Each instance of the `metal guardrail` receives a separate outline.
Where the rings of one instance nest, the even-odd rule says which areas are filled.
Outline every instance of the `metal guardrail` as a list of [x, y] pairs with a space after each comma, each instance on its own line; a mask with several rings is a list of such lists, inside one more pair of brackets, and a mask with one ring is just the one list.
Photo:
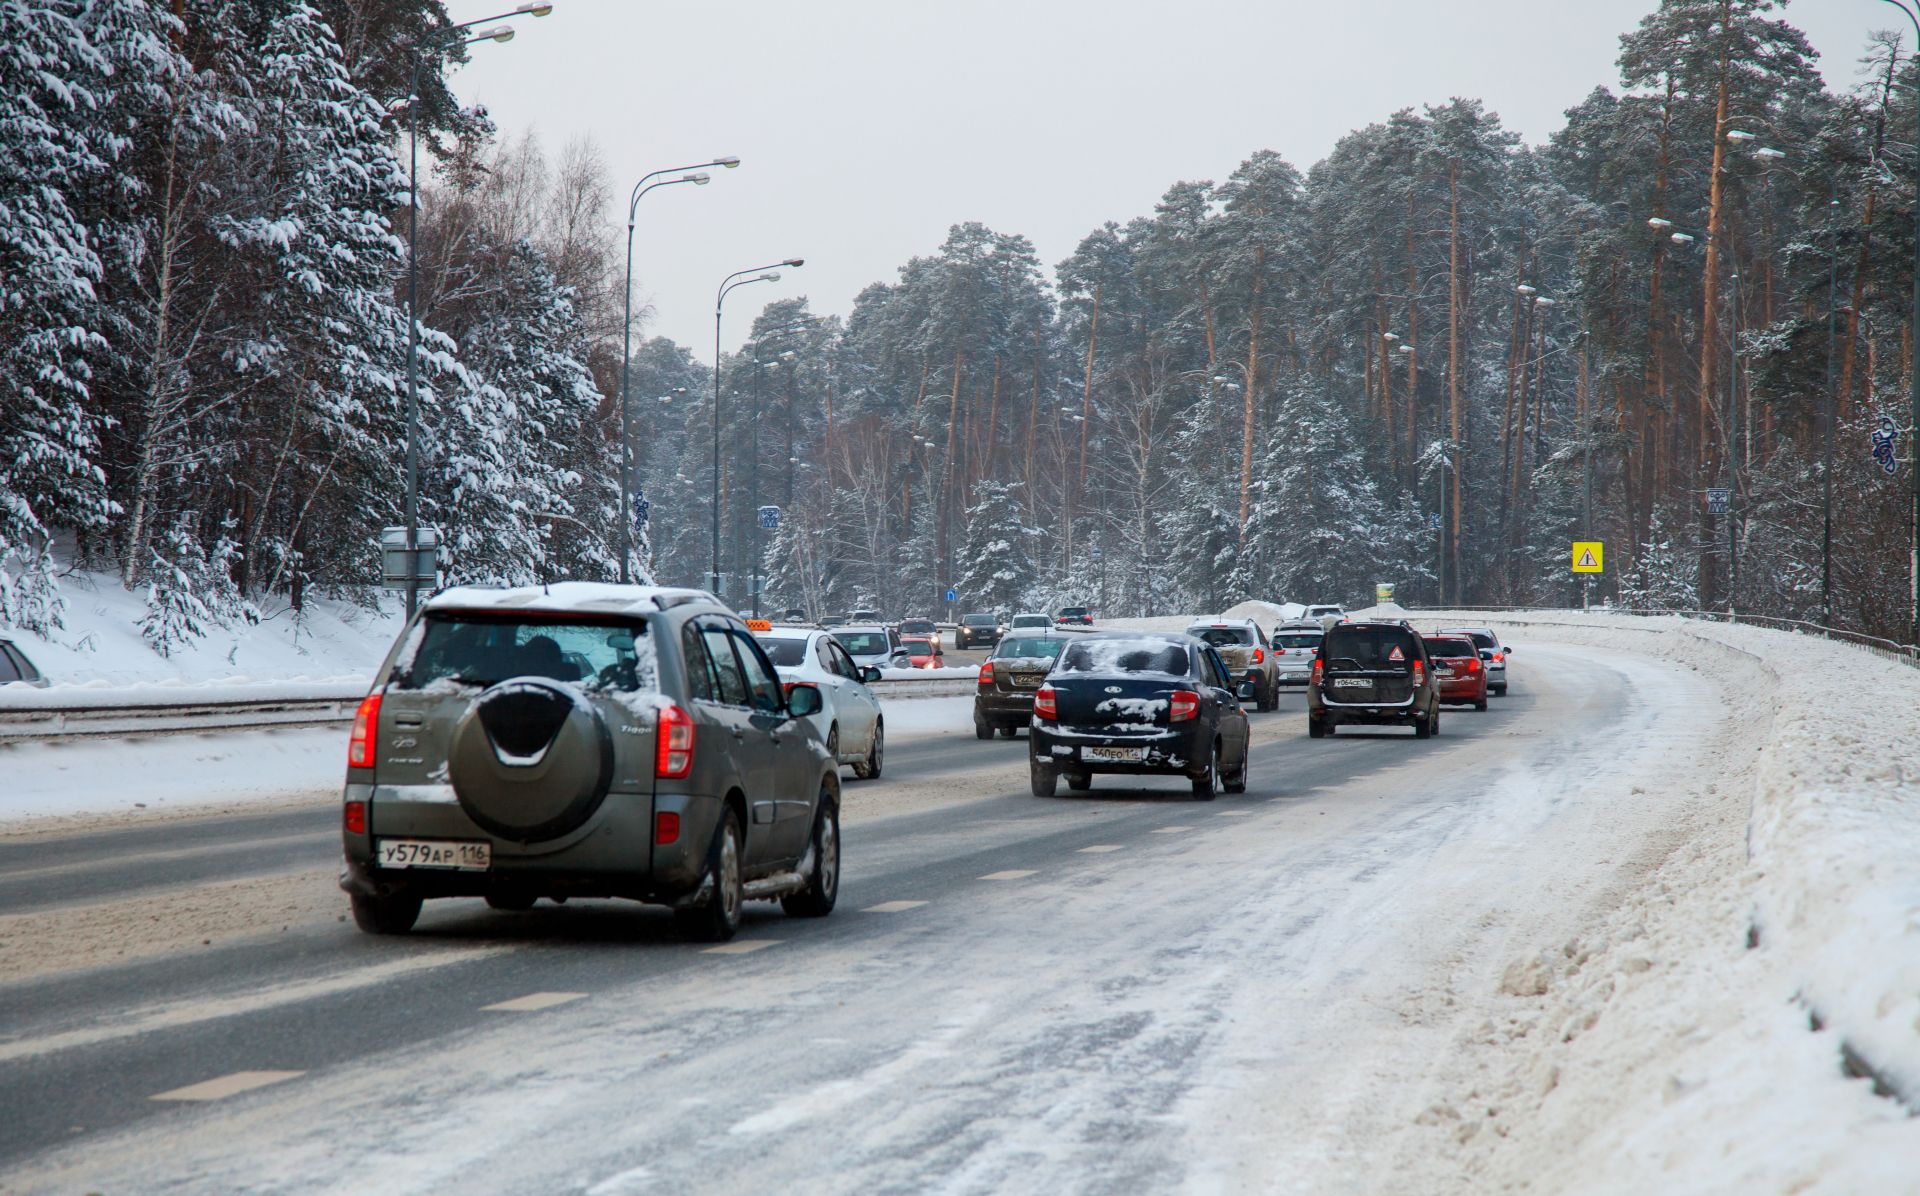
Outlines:
[[1860, 648], [1913, 667], [1920, 667], [1920, 647], [1807, 621], [1755, 615], [1744, 615], [1737, 612], [1647, 608], [1600, 607], [1585, 609], [1560, 606], [1470, 606], [1450, 605], [1428, 611], [1410, 607], [1403, 608], [1410, 614], [1443, 614], [1455, 612], [1577, 615], [1581, 614], [1622, 615], [1641, 617], [1676, 617], [1705, 622], [1739, 624], [1822, 638]]
[[[350, 722], [361, 694], [343, 697], [163, 702], [124, 704], [24, 706], [0, 708], [0, 744], [30, 740], [110, 736], [126, 737], [170, 733], [311, 726]], [[893, 699], [971, 694], [978, 683], [971, 677], [937, 677], [933, 678], [885, 679], [871, 684], [879, 695]]]

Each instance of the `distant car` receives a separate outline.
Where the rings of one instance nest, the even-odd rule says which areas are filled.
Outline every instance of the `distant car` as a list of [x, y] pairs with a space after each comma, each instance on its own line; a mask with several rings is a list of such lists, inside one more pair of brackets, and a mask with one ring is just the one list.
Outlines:
[[824, 628], [831, 628], [845, 626], [848, 622], [848, 616], [844, 614], [830, 614], [822, 617], [819, 625]]
[[1503, 697], [1508, 691], [1508, 679], [1507, 658], [1514, 649], [1509, 645], [1504, 645], [1492, 629], [1484, 627], [1458, 627], [1441, 629], [1439, 634], [1465, 636], [1474, 642], [1487, 672], [1490, 693]]
[[848, 617], [849, 624], [872, 623], [879, 623], [884, 621], [880, 613], [875, 610], [863, 608], [852, 611]]
[[1428, 738], [1439, 731], [1439, 695], [1421, 637], [1401, 622], [1338, 622], [1327, 630], [1314, 665], [1308, 688], [1308, 722], [1310, 738], [1325, 737], [1342, 725], [1399, 725], [1413, 727], [1417, 738]]
[[1245, 792], [1250, 762], [1248, 719], [1232, 690], [1226, 668], [1213, 648], [1189, 636], [1142, 633], [1109, 633], [1073, 638], [1035, 695], [1030, 732], [1030, 782], [1034, 796], [1051, 797], [1062, 774], [1073, 791], [1087, 790], [1095, 773], [1183, 775], [1190, 780], [1194, 797], [1210, 801], [1223, 786], [1228, 793]]
[[1055, 617], [1055, 624], [1062, 626], [1092, 626], [1094, 622], [1090, 609], [1083, 606], [1068, 606], [1062, 608]]
[[932, 639], [938, 639], [938, 631], [934, 622], [928, 619], [906, 619], [899, 622], [895, 629], [902, 638], [910, 637]]
[[1313, 622], [1325, 628], [1333, 623], [1344, 621], [1347, 616], [1343, 607], [1337, 604], [1309, 605], [1301, 617], [1303, 621]]
[[968, 613], [961, 616], [956, 627], [955, 640], [957, 649], [967, 649], [983, 645], [992, 646], [998, 643], [1004, 632], [997, 615], [986, 613]]
[[1241, 619], [1196, 623], [1188, 627], [1186, 633], [1214, 647], [1227, 667], [1241, 697], [1252, 697], [1259, 712], [1271, 711], [1277, 705], [1279, 680], [1277, 662], [1269, 646], [1265, 633], [1252, 619]]
[[14, 640], [0, 637], [0, 684], [21, 684], [37, 688], [47, 688], [49, 683]]
[[812, 683], [783, 688], [764, 651], [736, 615], [704, 591], [576, 582], [512, 588], [458, 587], [434, 595], [403, 630], [356, 713], [349, 736], [341, 828], [345, 861], [341, 877], [357, 925], [371, 934], [402, 934], [413, 927], [425, 898], [482, 897], [496, 910], [525, 911], [541, 898], [623, 898], [670, 906], [684, 936], [719, 942], [734, 936], [747, 900], [780, 898], [790, 914], [822, 917], [834, 908], [840, 874], [839, 771], [807, 721], [823, 708], [822, 692]]
[[943, 651], [937, 635], [931, 638], [914, 635], [901, 635], [901, 642], [910, 652], [909, 666], [918, 669], [930, 669], [944, 666]]
[[808, 719], [838, 764], [851, 765], [857, 778], [874, 780], [881, 773], [884, 749], [884, 723], [878, 699], [867, 686], [881, 677], [877, 667], [857, 665], [838, 640], [825, 630], [777, 628], [755, 635], [788, 690], [801, 681], [819, 687], [824, 707]]
[[1000, 640], [991, 656], [981, 665], [974, 705], [974, 725], [977, 738], [986, 740], [997, 730], [1004, 738], [1013, 738], [1019, 729], [1030, 725], [1035, 693], [1044, 681], [1069, 639], [1049, 633], [1010, 635]]
[[1276, 630], [1270, 640], [1275, 659], [1278, 684], [1284, 686], [1305, 686], [1310, 678], [1313, 660], [1324, 637], [1325, 630], [1317, 623], [1295, 622], [1280, 625]]
[[1477, 711], [1488, 710], [1488, 674], [1472, 640], [1464, 636], [1425, 635], [1423, 641], [1436, 678], [1440, 702], [1444, 704], [1472, 704]]
[[881, 668], [910, 668], [910, 653], [893, 628], [878, 624], [850, 624], [833, 629], [832, 634], [850, 655], [856, 664]]
[[804, 624], [808, 622], [807, 612], [801, 608], [787, 608], [779, 617], [780, 622], [791, 624]]
[[1022, 612], [1014, 615], [1008, 627], [1008, 634], [1026, 631], [1038, 631], [1051, 630], [1055, 625], [1053, 617], [1041, 612]]

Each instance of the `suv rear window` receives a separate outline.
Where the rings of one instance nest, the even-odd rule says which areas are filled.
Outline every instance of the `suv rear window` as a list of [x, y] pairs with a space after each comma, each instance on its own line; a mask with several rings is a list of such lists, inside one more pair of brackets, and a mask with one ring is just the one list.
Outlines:
[[1252, 630], [1245, 628], [1225, 628], [1205, 627], [1191, 630], [1190, 633], [1210, 645], [1216, 647], [1234, 647], [1250, 645], [1254, 642]]
[[1342, 624], [1337, 626], [1326, 634], [1321, 656], [1329, 663], [1349, 662], [1362, 669], [1411, 669], [1411, 661], [1420, 658], [1413, 633], [1399, 627], [1368, 627]]
[[512, 677], [531, 676], [584, 684], [587, 688], [631, 692], [658, 689], [656, 662], [645, 623], [604, 620], [529, 620], [491, 616], [429, 615], [413, 658], [396, 671], [393, 686], [402, 689], [422, 689], [444, 680], [484, 687]]
[[1003, 638], [993, 653], [993, 659], [1007, 659], [1018, 658], [1033, 659], [1042, 658], [1051, 660], [1057, 658], [1065, 641], [1059, 638], [1047, 637]]
[[1155, 640], [1097, 640], [1073, 643], [1062, 656], [1058, 668], [1063, 673], [1138, 672], [1186, 676], [1190, 669], [1187, 651], [1182, 645]]
[[1282, 632], [1275, 635], [1275, 643], [1279, 646], [1290, 649], [1301, 648], [1317, 648], [1322, 641], [1322, 635], [1316, 633], [1306, 632], [1302, 633]]
[[1477, 652], [1472, 644], [1464, 638], [1426, 638], [1424, 642], [1429, 655], [1435, 657], [1460, 658], [1477, 656]]

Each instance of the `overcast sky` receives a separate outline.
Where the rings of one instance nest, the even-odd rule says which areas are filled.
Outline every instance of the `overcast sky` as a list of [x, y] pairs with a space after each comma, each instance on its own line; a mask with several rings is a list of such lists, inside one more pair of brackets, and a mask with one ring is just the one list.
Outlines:
[[[1344, 134], [1406, 106], [1477, 96], [1529, 142], [1541, 141], [1594, 85], [1616, 85], [1617, 38], [1654, 7], [1655, 0], [1132, 0], [815, 0], [807, 4], [681, 0], [557, 0], [552, 16], [514, 18], [515, 41], [479, 44], [452, 84], [464, 102], [486, 104], [504, 133], [533, 128], [552, 150], [580, 135], [600, 146], [621, 197], [647, 171], [737, 154], [745, 163], [703, 187], [663, 187], [642, 200], [635, 240], [636, 301], [656, 310], [640, 334], [666, 334], [712, 360], [714, 288], [726, 273], [794, 256], [807, 266], [729, 298], [727, 348], [731, 351], [765, 301], [804, 293], [816, 312], [845, 314], [859, 290], [938, 246], [951, 223], [971, 219], [1031, 238], [1048, 272], [1100, 223], [1144, 214], [1176, 179], [1223, 179], [1253, 149], [1274, 148], [1305, 171]], [[1851, 86], [1867, 32], [1902, 20], [1881, 0], [1797, 0], [1785, 14], [1811, 37], [1830, 87]], [[455, 21], [486, 16], [518, 0], [448, 0]]]

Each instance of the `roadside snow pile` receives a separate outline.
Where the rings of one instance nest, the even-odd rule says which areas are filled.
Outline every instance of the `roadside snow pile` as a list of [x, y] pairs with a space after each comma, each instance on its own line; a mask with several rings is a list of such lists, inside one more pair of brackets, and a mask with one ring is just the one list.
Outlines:
[[1247, 600], [1221, 613], [1220, 619], [1253, 619], [1264, 626], [1297, 620], [1305, 614], [1306, 606], [1290, 602], [1276, 603], [1259, 600]]
[[[1480, 1084], [1423, 1123], [1447, 1126], [1470, 1157], [1461, 1170], [1469, 1191], [1511, 1186], [1542, 1191], [1911, 1191], [1920, 1163], [1920, 987], [1920, 671], [1851, 646], [1759, 628], [1569, 612], [1565, 615], [1474, 616], [1516, 642], [1555, 640], [1674, 660], [1718, 683], [1727, 703], [1727, 732], [1672, 766], [1672, 784], [1696, 787], [1707, 831], [1679, 829], [1635, 885], [1599, 914], [1591, 933], [1511, 965], [1500, 987], [1506, 1016], [1483, 1027], [1483, 1042], [1522, 1060], [1512, 1074]], [[1526, 673], [1516, 666], [1513, 691], [1524, 696]]]
[[258, 625], [210, 626], [206, 638], [184, 641], [168, 658], [158, 655], [141, 636], [138, 624], [146, 612], [142, 593], [126, 591], [115, 575], [77, 572], [62, 578], [62, 592], [67, 601], [64, 624], [50, 639], [16, 629], [4, 629], [53, 684], [124, 685], [147, 683], [243, 682], [247, 679], [371, 677], [391, 646], [402, 621], [395, 598], [376, 613], [340, 601], [313, 597], [297, 620], [291, 609], [269, 609]]
[[960, 679], [977, 678], [979, 674], [979, 665], [967, 665], [935, 668], [910, 668], [888, 667], [880, 669], [882, 679], [890, 681], [919, 680]]
[[0, 685], [0, 710], [62, 710], [108, 707], [185, 706], [244, 702], [253, 703], [310, 700], [354, 700], [364, 695], [371, 683], [371, 675], [348, 675], [324, 678], [299, 677], [270, 681], [235, 676], [218, 681], [185, 681], [127, 685], [117, 685], [104, 681], [37, 688], [19, 683]]

